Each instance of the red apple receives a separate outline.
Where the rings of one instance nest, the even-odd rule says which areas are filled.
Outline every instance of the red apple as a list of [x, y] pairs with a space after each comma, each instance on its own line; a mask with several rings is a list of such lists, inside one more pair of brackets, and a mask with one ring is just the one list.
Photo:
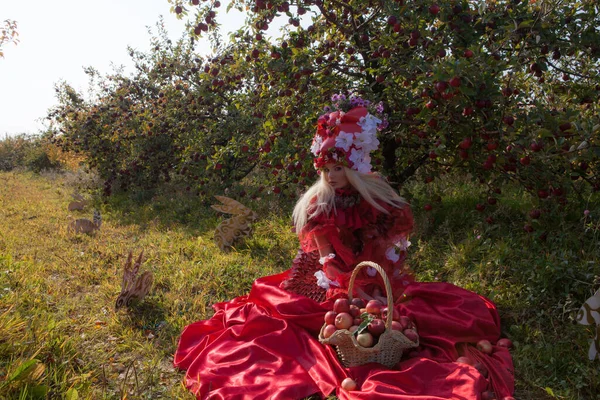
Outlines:
[[350, 301], [346, 298], [340, 298], [335, 300], [333, 307], [333, 311], [337, 313], [348, 313], [350, 309]]
[[356, 389], [357, 388], [357, 384], [353, 379], [348, 377], [343, 380], [341, 384], [342, 389], [346, 390], [347, 391], [352, 391]]
[[360, 314], [360, 308], [357, 306], [353, 304], [352, 303], [349, 307], [349, 311], [350, 315], [355, 318], [359, 316]]
[[429, 7], [429, 11], [432, 15], [436, 15], [438, 14], [440, 10], [440, 6], [438, 4], [434, 4]]
[[352, 325], [349, 329], [350, 332], [353, 333], [357, 330], [358, 330], [359, 326], [360, 325], [356, 325], [356, 321], [355, 320], [355, 325]]
[[[399, 311], [396, 308], [392, 307], [392, 319], [396, 321], [399, 321], [401, 316]], [[387, 306], [382, 309], [382, 319], [385, 321], [387, 318], [387, 314], [389, 310], [389, 309]]]
[[323, 330], [323, 332], [322, 333], [324, 338], [328, 338], [337, 330], [335, 326], [333, 325], [327, 325]]
[[507, 338], [502, 338], [497, 341], [497, 346], [502, 347], [509, 349], [513, 348], [513, 344], [511, 340]]
[[481, 400], [496, 400], [496, 396], [495, 396], [494, 392], [490, 391], [486, 391], [481, 393]]
[[432, 210], [432, 206], [430, 204], [426, 204], [424, 207], [425, 212], [426, 211], [430, 211]]
[[454, 76], [449, 82], [450, 86], [455, 87], [460, 87], [461, 85], [461, 78], [458, 76]]
[[475, 362], [474, 366], [486, 379], [488, 376], [488, 371], [486, 367], [480, 362]]
[[364, 300], [361, 298], [354, 298], [351, 300], [351, 304], [358, 306], [360, 308], [365, 308], [366, 304]]
[[368, 324], [367, 328], [370, 333], [375, 337], [377, 337], [381, 335], [385, 330], [385, 324], [383, 320], [379, 319], [374, 319]]
[[404, 330], [403, 333], [407, 338], [408, 339], [413, 342], [417, 342], [418, 340], [418, 336], [417, 332], [413, 329], [409, 328]]
[[392, 325], [391, 326], [392, 330], [401, 331], [403, 330], [403, 328], [402, 324], [398, 321], [394, 321], [396, 320], [392, 321]]
[[369, 301], [366, 306], [366, 309], [367, 313], [377, 315], [381, 314], [381, 312], [383, 305], [379, 300], [369, 300]]
[[358, 334], [356, 339], [359, 345], [363, 347], [372, 347], [374, 342], [374, 339], [370, 332], [364, 332], [360, 334]]
[[491, 344], [490, 341], [483, 339], [483, 340], [478, 341], [476, 346], [478, 350], [486, 354], [491, 354], [493, 349]]
[[325, 323], [329, 325], [333, 325], [335, 322], [335, 318], [337, 314], [335, 311], [329, 311], [325, 314], [324, 319]]
[[353, 325], [354, 319], [350, 314], [346, 312], [342, 312], [342, 313], [337, 314], [335, 320], [335, 327], [338, 329], [347, 329], [351, 326]]
[[473, 55], [473, 51], [472, 51], [469, 49], [468, 49], [464, 51], [464, 57], [467, 58], [471, 58]]
[[402, 326], [402, 330], [406, 329], [411, 328], [412, 324], [412, 323], [409, 317], [405, 316], [400, 316], [400, 318], [398, 320]]

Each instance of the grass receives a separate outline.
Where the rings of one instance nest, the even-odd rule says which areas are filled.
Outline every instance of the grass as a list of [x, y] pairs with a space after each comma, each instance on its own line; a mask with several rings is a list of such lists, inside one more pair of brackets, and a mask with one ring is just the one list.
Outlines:
[[[94, 235], [73, 235], [65, 229], [72, 218], [91, 217], [92, 209], [70, 213], [66, 210], [74, 186], [66, 176], [5, 172], [0, 173], [0, 398], [131, 399], [193, 399], [181, 384], [183, 375], [172, 367], [172, 358], [182, 327], [212, 314], [211, 304], [247, 293], [256, 278], [288, 269], [298, 244], [290, 224], [290, 205], [267, 200], [250, 204], [262, 216], [252, 237], [229, 254], [220, 252], [211, 239], [220, 217], [200, 200], [170, 189], [145, 195], [137, 202], [118, 196], [94, 205], [103, 213], [103, 227]], [[598, 199], [562, 210], [547, 208], [533, 235], [523, 232], [524, 214], [534, 201], [517, 190], [505, 190], [498, 205], [484, 211], [503, 225], [488, 225], [473, 206], [479, 201], [468, 181], [410, 185], [405, 194], [414, 206], [417, 225], [409, 261], [419, 280], [447, 280], [491, 298], [499, 306], [505, 335], [515, 341], [514, 360], [517, 373], [517, 399], [595, 399], [600, 391], [597, 364], [586, 359], [592, 329], [574, 323], [575, 312], [600, 284], [598, 229], [592, 218], [600, 214]], [[139, 305], [116, 313], [113, 306], [120, 289], [120, 276], [128, 252], [132, 250], [136, 256], [143, 248], [145, 256], [143, 268], [153, 271], [155, 280], [151, 294]], [[420, 212], [434, 191], [443, 196], [430, 213]], [[582, 206], [591, 209], [590, 218], [581, 219]], [[538, 237], [546, 230], [546, 241]]]

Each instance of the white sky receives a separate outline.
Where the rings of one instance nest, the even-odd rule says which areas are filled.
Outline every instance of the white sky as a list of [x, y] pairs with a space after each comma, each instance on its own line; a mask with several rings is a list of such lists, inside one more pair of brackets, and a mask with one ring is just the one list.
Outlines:
[[[149, 50], [149, 36], [146, 26], [154, 26], [162, 14], [164, 18], [166, 28], [172, 40], [178, 39], [184, 30], [185, 22], [169, 12], [171, 5], [165, 0], [0, 0], [0, 22], [9, 19], [17, 21], [20, 44], [4, 44], [5, 59], [0, 58], [0, 140], [9, 135], [24, 133], [38, 133], [43, 127], [42, 121], [50, 107], [56, 104], [54, 88], [55, 83], [64, 80], [78, 90], [87, 91], [88, 81], [82, 67], [91, 66], [103, 73], [112, 72], [111, 64], [126, 66], [126, 71], [131, 71], [131, 65], [127, 50], [128, 45], [143, 51]], [[219, 17], [224, 33], [237, 29], [243, 24], [244, 15], [233, 10], [227, 15], [224, 8], [228, 2], [223, 0]], [[196, 48], [201, 53], [207, 53], [210, 49], [206, 42]]]

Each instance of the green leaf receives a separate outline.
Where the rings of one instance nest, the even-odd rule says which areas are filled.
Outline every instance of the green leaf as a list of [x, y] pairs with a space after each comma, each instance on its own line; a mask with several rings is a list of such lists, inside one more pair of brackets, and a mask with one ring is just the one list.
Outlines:
[[77, 389], [73, 388], [72, 388], [68, 390], [65, 395], [65, 400], [78, 400], [79, 398]]
[[11, 375], [8, 379], [9, 382], [20, 380], [27, 378], [32, 371], [34, 370], [36, 366], [40, 361], [36, 359], [32, 359], [27, 361], [26, 361], [19, 366]]
[[540, 129], [537, 133], [539, 137], [549, 137], [553, 136], [552, 132], [550, 130], [543, 128], [544, 129]]
[[354, 334], [357, 336], [359, 334], [363, 332], [367, 329], [368, 325], [375, 317], [372, 315], [367, 313], [363, 313], [360, 317], [363, 321], [358, 327]]

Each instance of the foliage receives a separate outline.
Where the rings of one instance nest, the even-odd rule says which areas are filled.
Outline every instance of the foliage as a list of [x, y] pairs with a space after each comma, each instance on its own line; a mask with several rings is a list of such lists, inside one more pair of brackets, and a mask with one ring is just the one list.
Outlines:
[[[516, 182], [537, 199], [534, 208], [550, 202], [565, 204], [571, 197], [580, 197], [587, 186], [600, 189], [598, 174], [600, 66], [599, 10], [595, 1], [521, 1], [517, 0], [436, 2], [428, 0], [401, 1], [339, 1], [304, 0], [291, 4], [282, 0], [232, 1], [228, 6], [248, 10], [246, 24], [224, 45], [217, 34], [219, 1], [172, 2], [177, 15], [195, 15], [195, 24], [187, 27], [190, 37], [171, 43], [160, 27], [148, 53], [130, 50], [136, 72], [130, 77], [119, 71], [105, 77], [90, 68], [88, 72], [97, 89], [87, 102], [66, 83], [57, 87], [59, 103], [49, 115], [55, 141], [65, 149], [83, 153], [105, 181], [104, 194], [109, 195], [115, 190], [150, 189], [171, 181], [202, 197], [228, 186], [234, 195], [258, 197], [264, 188], [293, 197], [315, 178], [309, 148], [317, 116], [333, 94], [352, 89], [371, 101], [384, 103], [390, 125], [380, 136], [382, 152], [376, 157], [382, 171], [397, 185], [420, 176], [428, 182], [449, 171], [458, 171], [483, 184], [479, 191], [483, 204], [506, 182]], [[199, 57], [194, 50], [198, 35], [210, 35], [215, 49], [211, 57]], [[286, 18], [280, 38], [268, 39], [269, 25]], [[427, 208], [440, 196], [434, 192]], [[247, 176], [258, 186], [247, 186]]]
[[[288, 225], [292, 203], [280, 197], [267, 197], [252, 207], [260, 216], [253, 235], [226, 255], [219, 251], [212, 237], [220, 217], [196, 197], [168, 189], [156, 191], [151, 202], [135, 203], [122, 194], [114, 194], [102, 208], [104, 223], [96, 236], [68, 235], [66, 226], [72, 218], [89, 217], [90, 209], [68, 216], [67, 208], [73, 189], [59, 177], [51, 181], [29, 173], [2, 172], [0, 178], [4, 189], [0, 194], [0, 316], [0, 398], [33, 397], [32, 387], [45, 387], [50, 398], [65, 396], [84, 398], [194, 398], [180, 385], [183, 375], [172, 368], [172, 356], [183, 326], [212, 315], [211, 304], [247, 293], [254, 279], [288, 269], [298, 244]], [[412, 236], [408, 262], [420, 281], [450, 281], [491, 298], [498, 305], [504, 332], [517, 346], [512, 352], [516, 369], [517, 386], [516, 399], [596, 398], [600, 390], [596, 363], [587, 361], [587, 349], [593, 333], [588, 328], [573, 323], [578, 308], [600, 286], [599, 202], [596, 194], [589, 198], [589, 204], [570, 204], [562, 219], [545, 213], [555, 226], [544, 241], [521, 230], [523, 212], [530, 206], [521, 200], [522, 188], [505, 187], [493, 217], [507, 220], [504, 225], [489, 225], [480, 221], [478, 211], [456, 206], [476, 203], [477, 196], [470, 180], [447, 176], [433, 183], [444, 198], [430, 214], [416, 210], [428, 199], [429, 184], [417, 182], [405, 187], [403, 194], [414, 205], [418, 231]], [[129, 250], [145, 250], [145, 265], [155, 276], [154, 289], [138, 307], [114, 312], [114, 302], [120, 290], [120, 274]]]
[[46, 142], [44, 138], [34, 135], [27, 135], [23, 134], [11, 137], [7, 136], [0, 142], [0, 170], [5, 171], [9, 171], [19, 167], [26, 168], [38, 173], [46, 169], [59, 169], [63, 166], [57, 155], [60, 150]]
[[3, 25], [0, 28], [0, 58], [4, 58], [4, 53], [2, 47], [7, 43], [11, 43], [15, 44], [15, 45], [19, 43], [17, 27], [17, 22], [13, 20], [7, 19], [3, 21]]

